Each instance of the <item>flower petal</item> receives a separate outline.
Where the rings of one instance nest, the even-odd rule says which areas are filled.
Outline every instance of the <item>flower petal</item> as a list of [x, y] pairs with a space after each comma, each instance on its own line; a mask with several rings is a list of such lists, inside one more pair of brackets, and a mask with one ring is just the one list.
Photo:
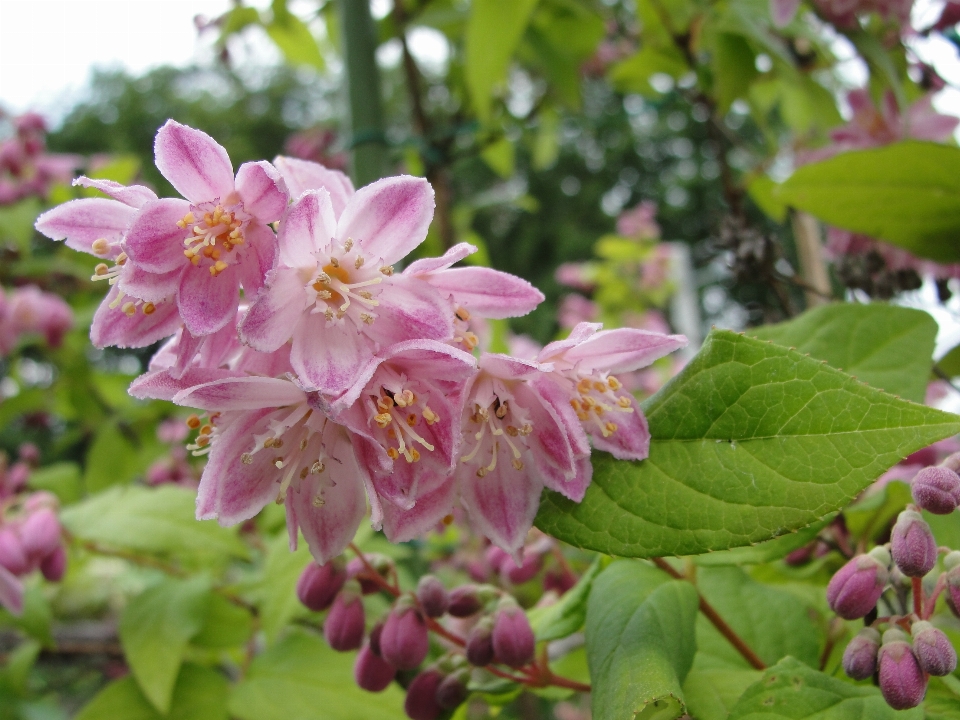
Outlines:
[[183, 267], [186, 262], [183, 240], [188, 233], [176, 225], [190, 210], [189, 202], [173, 198], [166, 198], [147, 202], [136, 216], [126, 233], [124, 247], [131, 260], [151, 272], [162, 273], [171, 271], [179, 267]]
[[295, 200], [281, 221], [278, 231], [278, 240], [280, 248], [280, 261], [289, 267], [296, 268], [308, 268], [312, 271], [317, 265], [314, 253], [329, 247], [331, 240], [336, 235], [336, 221], [330, 195], [326, 190], [320, 189], [306, 192]]
[[504, 470], [501, 463], [496, 469], [479, 478], [469, 469], [458, 474], [461, 500], [469, 514], [472, 525], [495, 544], [511, 554], [515, 554], [522, 547], [538, 510], [541, 491], [543, 487], [542, 482], [530, 471], [518, 473], [511, 468]]
[[245, 211], [264, 223], [272, 223], [279, 219], [287, 206], [288, 196], [285, 182], [276, 168], [267, 161], [247, 162], [240, 167], [235, 180], [236, 190], [240, 197]]
[[237, 251], [237, 262], [236, 267], [245, 296], [249, 300], [255, 297], [263, 285], [267, 274], [275, 267], [278, 256], [278, 248], [276, 236], [268, 226], [258, 222], [253, 222], [246, 227], [245, 234], [246, 242]]
[[666, 335], [650, 331], [632, 328], [620, 328], [614, 330], [600, 331], [587, 340], [566, 352], [563, 359], [575, 364], [584, 372], [599, 371], [615, 373], [632, 371], [650, 364], [657, 359], [686, 346], [688, 339], [682, 335]]
[[326, 167], [315, 162], [279, 155], [273, 162], [285, 181], [291, 198], [298, 198], [304, 191], [324, 188], [329, 192], [335, 216], [339, 217], [355, 191], [350, 178], [340, 171]]
[[73, 181], [72, 185], [96, 189], [129, 206], [137, 209], [143, 206], [146, 202], [157, 199], [157, 195], [150, 188], [140, 185], [126, 186], [111, 180], [90, 178], [81, 176]]
[[24, 589], [21, 581], [6, 568], [0, 565], [0, 604], [15, 616], [20, 616], [23, 611], [23, 601]]
[[525, 315], [531, 312], [545, 299], [543, 294], [526, 280], [510, 274], [483, 267], [466, 267], [449, 269], [433, 273], [426, 280], [445, 297], [452, 297], [456, 303], [472, 313], [476, 313], [485, 318], [500, 319]]
[[305, 310], [307, 302], [305, 292], [296, 270], [282, 266], [268, 274], [267, 283], [241, 322], [238, 329], [242, 342], [261, 352], [271, 352], [277, 349], [290, 339]]
[[152, 273], [131, 262], [127, 262], [121, 269], [118, 281], [121, 290], [131, 296], [145, 301], [155, 303], [174, 298], [179, 284], [182, 270], [178, 268], [166, 273]]
[[149, 315], [144, 315], [139, 308], [131, 317], [122, 310], [123, 301], [115, 308], [109, 307], [119, 296], [119, 287], [115, 284], [110, 290], [95, 313], [91, 326], [90, 337], [92, 344], [99, 348], [110, 346], [125, 348], [133, 348], [146, 347], [164, 338], [174, 334], [181, 326], [181, 320], [175, 303], [171, 301], [157, 303], [155, 311]]
[[218, 198], [225, 200], [234, 190], [233, 168], [226, 150], [205, 133], [169, 119], [158, 131], [154, 145], [156, 166], [160, 172], [184, 198], [195, 204], [212, 201]]
[[120, 202], [104, 198], [87, 198], [66, 202], [40, 215], [34, 226], [39, 232], [53, 240], [66, 240], [66, 245], [73, 249], [93, 255], [92, 242], [102, 238], [112, 246], [111, 251], [99, 257], [115, 257], [119, 252], [118, 244], [122, 239], [124, 233], [136, 215], [136, 210]]
[[617, 413], [610, 418], [617, 426], [617, 430], [607, 437], [603, 436], [599, 429], [589, 428], [590, 436], [596, 449], [608, 452], [618, 459], [625, 460], [643, 460], [649, 456], [650, 434], [646, 417], [634, 399], [628, 395], [632, 401], [633, 413]]
[[339, 396], [354, 383], [374, 351], [367, 339], [361, 335], [349, 324], [327, 326], [323, 314], [306, 314], [294, 330], [291, 363], [304, 384], [327, 395]]
[[465, 242], [461, 242], [446, 251], [442, 257], [436, 258], [425, 258], [416, 260], [408, 265], [402, 273], [408, 276], [419, 276], [449, 268], [454, 264], [474, 253], [478, 250], [475, 246]]
[[365, 253], [381, 259], [384, 264], [389, 265], [403, 258], [423, 242], [433, 217], [434, 203], [434, 191], [426, 180], [409, 176], [399, 176], [379, 180], [357, 191], [345, 208], [339, 220], [337, 238], [343, 240], [351, 238], [357, 242]]
[[188, 264], [183, 270], [177, 295], [177, 304], [185, 325], [193, 335], [208, 335], [222, 328], [235, 317], [239, 299], [239, 279], [236, 266], [232, 266], [215, 277], [211, 277], [205, 267], [195, 267]]
[[383, 530], [389, 540], [394, 543], [405, 542], [425, 534], [437, 526], [445, 517], [453, 512], [456, 496], [456, 483], [450, 478], [428, 493], [419, 495], [414, 506], [405, 511], [390, 503], [383, 503]]
[[139, 399], [172, 400], [176, 394], [195, 386], [220, 380], [226, 377], [247, 377], [244, 373], [231, 370], [207, 368], [190, 368], [179, 378], [172, 376], [167, 370], [152, 370], [143, 374], [134, 380], [128, 388], [128, 394]]
[[278, 408], [306, 402], [306, 395], [295, 383], [289, 380], [261, 377], [240, 377], [219, 380], [188, 388], [176, 394], [171, 400], [176, 404], [199, 409], [217, 411], [252, 410], [263, 408]]
[[384, 346], [415, 339], [445, 340], [453, 336], [453, 314], [450, 307], [430, 285], [415, 278], [393, 276], [378, 296], [377, 318], [366, 330], [366, 334]]

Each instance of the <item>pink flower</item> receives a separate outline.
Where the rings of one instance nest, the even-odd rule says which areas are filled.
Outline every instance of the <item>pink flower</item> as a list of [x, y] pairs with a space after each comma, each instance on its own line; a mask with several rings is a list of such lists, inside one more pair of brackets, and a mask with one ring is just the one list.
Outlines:
[[276, 239], [268, 224], [279, 219], [287, 204], [286, 187], [278, 171], [267, 162], [244, 163], [234, 177], [232, 164], [225, 150], [205, 133], [169, 120], [158, 132], [155, 144], [156, 167], [187, 200], [172, 198], [151, 200], [143, 204], [126, 233], [124, 244], [131, 263], [158, 279], [156, 293], [169, 290], [168, 276], [174, 275], [177, 307], [187, 329], [195, 336], [209, 335], [231, 322], [238, 306], [241, 285], [248, 296], [256, 294], [276, 259]]
[[582, 322], [592, 322], [598, 319], [601, 310], [596, 303], [580, 294], [573, 293], [564, 296], [557, 311], [558, 324], [565, 329], [571, 329]]
[[261, 352], [272, 352], [292, 338], [291, 363], [303, 383], [325, 394], [336, 397], [356, 382], [363, 367], [379, 349], [412, 338], [442, 340], [452, 336], [452, 312], [437, 291], [427, 282], [394, 272], [393, 266], [423, 241], [433, 214], [433, 191], [425, 180], [404, 176], [377, 181], [352, 195], [338, 221], [327, 190], [307, 191], [293, 204], [281, 222], [279, 231], [280, 263], [238, 328], [243, 341]]
[[624, 237], [639, 239], [646, 239], [659, 238], [661, 229], [655, 219], [657, 212], [657, 204], [648, 200], [640, 203], [633, 208], [622, 212], [616, 221], [617, 232]]
[[642, 460], [648, 456], [650, 438], [645, 417], [631, 394], [624, 389], [613, 373], [630, 372], [649, 365], [657, 359], [685, 346], [688, 340], [682, 335], [668, 335], [630, 328], [601, 331], [599, 324], [580, 323], [567, 339], [548, 344], [536, 359], [541, 363], [550, 363], [553, 368], [549, 375], [559, 387], [563, 404], [572, 408], [596, 448], [609, 452], [619, 459]]
[[291, 199], [299, 198], [305, 191], [324, 189], [329, 193], [335, 216], [339, 218], [347, 204], [356, 192], [350, 178], [338, 169], [329, 168], [316, 162], [292, 157], [277, 156], [273, 163], [286, 183]]

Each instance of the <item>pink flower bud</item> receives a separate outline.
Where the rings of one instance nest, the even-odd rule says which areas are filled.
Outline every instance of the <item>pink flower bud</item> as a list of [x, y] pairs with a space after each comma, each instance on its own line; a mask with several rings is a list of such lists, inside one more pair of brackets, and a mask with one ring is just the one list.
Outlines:
[[324, 622], [323, 630], [325, 638], [330, 646], [335, 650], [342, 652], [359, 649], [362, 643], [364, 632], [364, 610], [360, 595], [359, 586], [353, 587], [357, 583], [348, 583], [336, 597]]
[[906, 640], [906, 636], [898, 630], [892, 628], [884, 633], [882, 646], [879, 651], [879, 685], [884, 698], [891, 707], [898, 710], [916, 707], [923, 700], [927, 685], [927, 680], [910, 645]]
[[415, 677], [408, 688], [404, 708], [406, 713], [411, 720], [437, 720], [443, 710], [436, 700], [437, 689], [445, 677], [435, 669], [428, 669]]
[[28, 443], [22, 443], [18, 448], [18, 456], [21, 461], [30, 465], [35, 465], [39, 462], [40, 452], [35, 444], [27, 442]]
[[492, 637], [493, 629], [493, 623], [491, 619], [484, 617], [472, 628], [467, 636], [465, 649], [467, 660], [473, 665], [483, 667], [494, 661], [494, 650]]
[[863, 680], [873, 676], [877, 668], [877, 659], [881, 637], [877, 630], [868, 627], [861, 630], [849, 643], [843, 655], [842, 662], [844, 670], [848, 676], [856, 680]]
[[417, 597], [424, 611], [428, 617], [437, 618], [445, 615], [449, 602], [449, 597], [443, 583], [433, 575], [428, 575], [421, 578], [418, 584]]
[[934, 676], [945, 676], [953, 673], [957, 666], [957, 655], [955, 650], [945, 634], [927, 621], [918, 621], [913, 624], [911, 630], [913, 637], [913, 649], [922, 670]]
[[951, 469], [943, 467], [925, 467], [917, 474], [913, 481], [911, 490], [914, 501], [919, 507], [935, 514], [945, 515], [953, 512], [960, 503], [960, 476]]
[[493, 644], [495, 657], [497, 661], [514, 668], [520, 668], [534, 660], [535, 644], [535, 638], [525, 612], [512, 600], [503, 601], [495, 616], [493, 631]]
[[492, 544], [485, 552], [485, 560], [494, 573], [499, 573], [504, 563], [510, 559], [509, 554], [501, 548]]
[[[369, 579], [369, 571], [363, 561], [359, 558], [355, 557], [348, 562], [346, 569], [347, 578], [355, 578], [359, 581], [363, 594], [368, 595], [377, 592], [380, 588], [379, 584], [373, 579]], [[370, 556], [367, 561], [379, 572], [382, 573], [376, 562], [377, 558]]]
[[437, 689], [436, 696], [436, 700], [438, 705], [445, 710], [454, 710], [466, 701], [469, 694], [467, 687], [467, 682], [469, 678], [469, 673], [463, 671], [450, 674], [441, 682]]
[[906, 510], [900, 513], [891, 533], [891, 554], [896, 564], [905, 575], [912, 577], [923, 577], [935, 566], [937, 558], [937, 545], [928, 524], [924, 521], [919, 513], [911, 510]]
[[411, 670], [417, 668], [426, 657], [429, 650], [429, 636], [425, 620], [416, 608], [404, 603], [402, 598], [388, 616], [381, 632], [379, 645], [382, 657], [393, 666], [401, 670]]
[[827, 588], [827, 598], [831, 608], [842, 618], [851, 620], [863, 617], [874, 608], [887, 582], [889, 576], [888, 567], [890, 556], [884, 547], [877, 547], [871, 553], [851, 558], [831, 579]]
[[532, 579], [541, 569], [543, 564], [542, 555], [531, 552], [527, 552], [524, 557], [522, 564], [518, 566], [513, 559], [508, 557], [501, 565], [500, 574], [511, 583], [515, 585], [519, 585]]
[[54, 551], [42, 559], [40, 566], [41, 573], [48, 581], [57, 582], [61, 580], [65, 572], [67, 560], [66, 552], [62, 546], [58, 546]]
[[322, 565], [312, 562], [304, 568], [298, 580], [296, 588], [297, 595], [301, 603], [312, 611], [320, 611], [328, 609], [346, 582], [347, 576], [342, 566], [334, 560]]
[[960, 611], [960, 551], [951, 551], [944, 559], [944, 563], [946, 584], [946, 588], [949, 594], [949, 600], [952, 601], [954, 608]]
[[543, 581], [544, 591], [555, 591], [557, 594], [562, 595], [574, 587], [579, 579], [567, 568], [559, 568], [557, 569], [548, 571], [545, 575]]
[[12, 528], [5, 528], [0, 531], [0, 564], [11, 573], [18, 576], [26, 573], [29, 569], [29, 562], [22, 544], [18, 535]]
[[378, 620], [370, 632], [369, 637], [369, 645], [372, 652], [379, 657], [382, 657], [380, 646], [380, 639], [384, 624], [384, 620]]
[[449, 595], [449, 605], [447, 611], [451, 616], [462, 618], [468, 617], [478, 612], [483, 606], [478, 594], [476, 585], [464, 585], [453, 589]]
[[60, 545], [61, 537], [61, 527], [54, 511], [46, 507], [35, 511], [27, 517], [20, 529], [20, 535], [27, 557], [37, 561], [53, 552]]
[[7, 473], [3, 489], [10, 493], [16, 493], [24, 487], [30, 475], [31, 470], [29, 465], [24, 462], [18, 462], [11, 466]]
[[387, 688], [395, 676], [397, 670], [372, 651], [368, 642], [363, 646], [357, 656], [354, 667], [354, 678], [359, 687], [370, 692], [380, 692]]

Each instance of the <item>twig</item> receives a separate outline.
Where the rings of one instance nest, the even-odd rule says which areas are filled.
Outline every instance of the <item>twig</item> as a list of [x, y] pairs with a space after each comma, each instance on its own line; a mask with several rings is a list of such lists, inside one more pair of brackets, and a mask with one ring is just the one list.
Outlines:
[[[756, 654], [732, 629], [698, 591], [699, 609], [717, 629], [749, 663], [753, 667], [758, 670], [764, 670], [768, 667]], [[676, 579], [690, 581], [685, 576], [676, 570], [661, 558], [652, 558], [652, 562], [659, 568], [663, 570]]]

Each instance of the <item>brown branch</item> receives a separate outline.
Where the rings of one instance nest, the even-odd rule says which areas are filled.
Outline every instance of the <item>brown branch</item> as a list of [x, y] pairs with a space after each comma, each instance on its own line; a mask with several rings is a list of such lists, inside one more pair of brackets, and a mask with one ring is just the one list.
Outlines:
[[[747, 661], [751, 666], [758, 670], [764, 670], [768, 667], [759, 657], [735, 632], [698, 591], [699, 609], [717, 629]], [[676, 579], [688, 581], [686, 577], [671, 566], [661, 558], [652, 558], [652, 562], [658, 567]]]

